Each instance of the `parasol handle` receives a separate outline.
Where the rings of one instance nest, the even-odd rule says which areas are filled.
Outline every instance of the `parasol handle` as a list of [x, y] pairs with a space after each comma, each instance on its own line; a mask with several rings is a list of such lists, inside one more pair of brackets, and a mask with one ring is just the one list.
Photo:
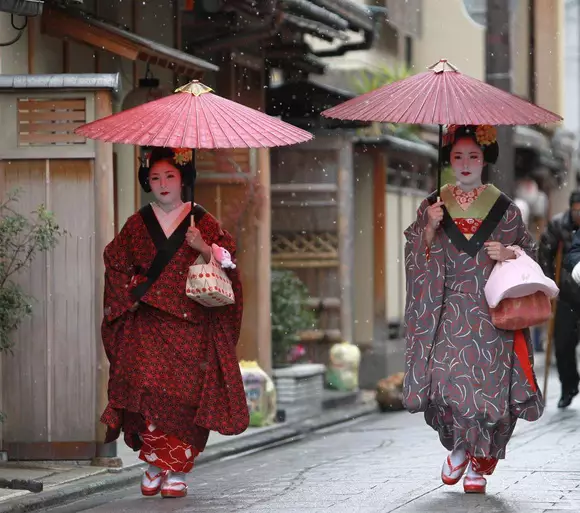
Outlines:
[[440, 201], [441, 182], [442, 168], [442, 156], [443, 134], [443, 126], [441, 123], [439, 126], [439, 132], [438, 155], [438, 160], [437, 183], [437, 201]]
[[194, 211], [195, 201], [195, 185], [197, 172], [196, 171], [196, 160], [195, 149], [192, 149], [192, 160], [193, 174], [191, 182], [185, 189], [185, 201], [189, 201], [191, 203], [190, 222], [190, 227], [195, 227]]

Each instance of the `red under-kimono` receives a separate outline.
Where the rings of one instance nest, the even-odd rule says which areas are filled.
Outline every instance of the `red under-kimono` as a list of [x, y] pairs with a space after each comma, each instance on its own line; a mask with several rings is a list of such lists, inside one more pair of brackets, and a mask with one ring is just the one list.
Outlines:
[[[131, 308], [135, 301], [130, 292], [143, 281], [157, 251], [175, 230], [186, 231], [190, 218], [186, 215], [159, 223], [159, 211], [154, 211], [153, 222], [148, 229], [140, 212], [130, 217], [121, 231], [106, 248], [104, 254], [105, 267], [104, 320], [102, 326], [102, 339], [110, 363], [109, 402], [100, 420], [108, 426], [106, 442], [113, 442], [123, 430], [126, 444], [135, 450], [141, 449], [141, 459], [164, 469], [180, 472], [191, 470], [195, 456], [204, 450], [211, 430], [227, 435], [239, 434], [247, 428], [249, 421], [246, 399], [235, 349], [239, 337], [243, 306], [241, 284], [237, 270], [225, 270], [232, 282], [236, 300], [234, 305], [215, 308], [203, 307], [185, 295], [185, 286], [188, 269], [200, 255], [184, 241], [158, 278], [145, 293], [137, 310], [132, 313]], [[206, 244], [218, 244], [235, 256], [235, 242], [210, 214], [202, 212], [196, 223]]]

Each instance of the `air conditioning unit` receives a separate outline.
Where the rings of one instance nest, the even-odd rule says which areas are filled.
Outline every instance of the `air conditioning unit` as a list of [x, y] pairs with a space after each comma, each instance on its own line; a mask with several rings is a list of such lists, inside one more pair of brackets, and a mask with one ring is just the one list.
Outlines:
[[2, 11], [21, 16], [36, 16], [41, 14], [44, 2], [43, 0], [0, 0], [0, 11]]

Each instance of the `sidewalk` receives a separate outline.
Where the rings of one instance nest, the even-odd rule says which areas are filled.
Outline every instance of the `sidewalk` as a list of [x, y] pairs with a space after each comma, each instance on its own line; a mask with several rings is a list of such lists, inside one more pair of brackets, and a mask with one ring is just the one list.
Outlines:
[[[118, 455], [123, 461], [123, 468], [111, 468], [95, 467], [83, 462], [9, 462], [0, 464], [0, 479], [18, 479], [43, 481], [44, 491], [39, 493], [17, 490], [0, 489], [0, 513], [37, 511], [108, 489], [118, 489], [138, 481], [141, 477], [143, 462], [137, 458], [137, 453], [133, 452], [121, 442], [118, 446]], [[345, 422], [373, 413], [376, 409], [373, 392], [366, 391], [361, 393], [359, 402], [350, 406], [324, 411], [320, 416], [293, 423], [283, 423], [261, 428], [250, 428], [241, 435], [229, 437], [212, 432], [206, 449], [195, 462], [199, 465], [237, 454], [258, 450], [272, 445], [300, 439], [314, 431]]]

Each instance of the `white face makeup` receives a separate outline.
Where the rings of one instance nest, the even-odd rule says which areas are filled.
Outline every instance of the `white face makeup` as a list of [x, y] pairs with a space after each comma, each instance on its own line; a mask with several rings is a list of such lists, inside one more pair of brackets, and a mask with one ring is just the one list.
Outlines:
[[181, 194], [182, 184], [180, 171], [167, 161], [163, 160], [155, 163], [152, 167], [149, 174], [149, 181], [151, 188], [156, 200], [160, 206], [165, 207], [164, 210], [175, 208], [182, 204]]
[[454, 172], [457, 184], [462, 189], [466, 191], [470, 191], [482, 185], [482, 173], [485, 163], [482, 149], [470, 138], [461, 138], [453, 144], [450, 156], [450, 164]]

